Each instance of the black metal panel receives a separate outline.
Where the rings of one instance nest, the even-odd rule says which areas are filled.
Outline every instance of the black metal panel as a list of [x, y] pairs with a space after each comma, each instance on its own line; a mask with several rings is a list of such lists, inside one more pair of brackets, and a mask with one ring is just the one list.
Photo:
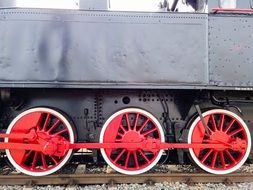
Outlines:
[[121, 84], [132, 84], [140, 87], [146, 84], [163, 85], [176, 85], [184, 83], [190, 85], [206, 85], [208, 81], [207, 46], [207, 15], [199, 14], [155, 13], [100, 12], [47, 10], [21, 9], [2, 9], [0, 13], [0, 84], [10, 83], [9, 87], [16, 84], [32, 84], [49, 83], [56, 86], [62, 85], [77, 84], [85, 86], [92, 84], [109, 84], [117, 86]]
[[[193, 97], [194, 91], [188, 91], [188, 93], [181, 91], [160, 91], [154, 90], [150, 91], [134, 90], [92, 90], [58, 89], [12, 89], [12, 96], [9, 103], [12, 108], [9, 113], [3, 113], [0, 119], [0, 128], [1, 124], [7, 127], [11, 121], [15, 117], [19, 114], [28, 109], [36, 107], [49, 107], [55, 109], [64, 113], [76, 128], [77, 136], [79, 141], [98, 140], [101, 128], [107, 119], [114, 113], [124, 108], [134, 107], [141, 108], [150, 112], [163, 124], [162, 114], [166, 111], [164, 107], [165, 103], [168, 105], [169, 115], [172, 122], [179, 122], [183, 121], [182, 114], [184, 114], [178, 106], [184, 102], [185, 108], [192, 105], [184, 101], [187, 93], [188, 98]], [[5, 122], [1, 123], [1, 119], [5, 119]], [[10, 102], [15, 100], [16, 104]], [[174, 104], [174, 100], [178, 102]]]
[[210, 84], [221, 86], [225, 86], [244, 87], [253, 87], [253, 77], [252, 73], [253, 69], [253, 45], [253, 17], [250, 15], [236, 14], [238, 15], [220, 14], [216, 15], [209, 15], [209, 54], [210, 76]]

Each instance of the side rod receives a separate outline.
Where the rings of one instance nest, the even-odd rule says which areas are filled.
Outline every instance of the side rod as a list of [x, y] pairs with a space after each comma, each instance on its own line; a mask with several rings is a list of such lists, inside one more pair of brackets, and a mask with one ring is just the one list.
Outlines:
[[6, 142], [1, 142], [0, 145], [0, 149], [2, 150], [6, 149], [19, 150], [27, 150], [42, 151], [44, 149], [42, 145], [38, 144], [30, 144], [22, 143]]
[[[185, 143], [151, 143], [139, 142], [141, 143], [82, 143], [68, 144], [64, 144], [64, 147], [65, 151], [71, 149], [80, 149], [82, 148], [93, 149], [108, 148], [106, 149], [113, 148], [124, 148], [139, 149], [139, 148], [152, 150], [157, 149], [166, 149], [183, 148], [181, 149], [188, 148], [233, 148], [229, 145], [228, 145], [221, 143], [213, 143], [207, 144], [195, 143], [191, 144]], [[16, 143], [14, 142], [1, 142], [0, 145], [0, 149], [24, 150], [44, 151], [48, 147], [48, 143], [43, 146], [44, 145], [36, 144]], [[56, 148], [57, 147], [63, 145], [61, 144], [54, 144]]]
[[207, 144], [195, 143], [191, 144], [185, 143], [148, 143], [142, 142], [144, 143], [82, 143], [70, 144], [69, 147], [71, 149], [79, 149], [84, 148], [91, 149], [110, 148], [127, 148], [136, 149], [140, 148], [145, 149], [166, 149], [183, 148], [181, 149], [187, 148], [185, 149], [192, 148], [231, 148], [231, 146], [229, 145], [224, 144], [220, 143], [213, 143]]

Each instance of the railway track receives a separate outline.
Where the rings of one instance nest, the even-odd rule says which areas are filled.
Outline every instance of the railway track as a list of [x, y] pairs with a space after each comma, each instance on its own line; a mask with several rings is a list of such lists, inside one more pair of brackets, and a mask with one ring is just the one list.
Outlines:
[[23, 175], [0, 175], [0, 185], [26, 185], [30, 186], [37, 185], [75, 185], [98, 184], [106, 184], [111, 185], [125, 183], [123, 184], [138, 183], [144, 183], [152, 185], [153, 184], [167, 181], [168, 182], [177, 182], [186, 183], [190, 185], [197, 183], [223, 183], [228, 184], [244, 182], [253, 182], [253, 174], [249, 174], [237, 173], [226, 175], [212, 175], [204, 173], [193, 174], [185, 173], [175, 173], [161, 174], [157, 173], [155, 174], [145, 174], [134, 176], [128, 176], [120, 174], [69, 174], [53, 175], [42, 177], [34, 177]]

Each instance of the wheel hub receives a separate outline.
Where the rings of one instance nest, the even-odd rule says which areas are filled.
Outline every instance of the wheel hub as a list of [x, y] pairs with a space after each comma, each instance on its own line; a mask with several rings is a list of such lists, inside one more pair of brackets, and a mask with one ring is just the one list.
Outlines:
[[40, 144], [43, 148], [42, 152], [46, 155], [53, 156], [63, 157], [69, 149], [69, 143], [64, 137], [57, 135], [51, 135], [48, 133], [44, 131], [39, 130], [38, 132], [35, 131], [37, 130], [32, 128], [29, 133], [29, 134], [33, 134], [30, 136], [33, 138], [25, 139], [26, 144], [27, 143], [34, 144]]
[[52, 136], [47, 134], [48, 133], [40, 131], [38, 132], [37, 133], [37, 140], [40, 139], [46, 140], [46, 141], [50, 140]]
[[[137, 143], [142, 142], [142, 141], [144, 138], [141, 134], [137, 132], [132, 130], [133, 131], [130, 131], [126, 132], [122, 138], [122, 142], [125, 143]], [[131, 147], [127, 148], [127, 150], [131, 151], [138, 150], [135, 148], [129, 148]]]
[[[228, 135], [225, 133], [221, 131], [216, 131], [212, 133], [210, 137], [210, 140], [214, 142], [212, 143], [224, 143], [226, 144], [230, 142], [231, 140], [229, 136], [230, 135]], [[215, 150], [220, 151], [225, 150], [225, 148], [215, 148]]]

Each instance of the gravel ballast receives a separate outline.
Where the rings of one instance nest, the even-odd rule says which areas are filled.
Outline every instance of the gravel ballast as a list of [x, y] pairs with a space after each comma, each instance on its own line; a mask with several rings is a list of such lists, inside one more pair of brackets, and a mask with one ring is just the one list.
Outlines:
[[163, 183], [155, 183], [154, 185], [140, 184], [121, 184], [112, 186], [104, 185], [97, 185], [77, 186], [73, 186], [69, 187], [63, 186], [36, 186], [32, 187], [18, 186], [0, 186], [0, 190], [53, 190], [105, 190], [134, 190], [138, 189], [145, 190], [213, 190], [217, 189], [222, 190], [236, 190], [238, 189], [249, 190], [253, 189], [253, 182], [251, 183], [239, 183], [227, 185], [219, 183], [215, 184], [214, 183], [198, 184], [192, 185], [190, 186], [184, 183], [178, 183], [180, 182], [172, 183], [165, 182]]

